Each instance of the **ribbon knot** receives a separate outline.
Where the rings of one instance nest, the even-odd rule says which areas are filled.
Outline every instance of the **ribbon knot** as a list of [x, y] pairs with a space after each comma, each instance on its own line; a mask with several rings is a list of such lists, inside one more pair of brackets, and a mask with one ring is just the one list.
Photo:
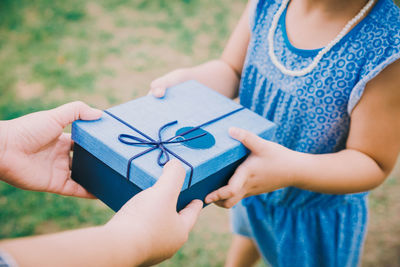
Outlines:
[[158, 166], [164, 166], [170, 159], [169, 154], [169, 150], [164, 145], [170, 144], [174, 144], [186, 142], [196, 139], [200, 138], [206, 135], [206, 133], [200, 134], [193, 137], [187, 138], [183, 137], [194, 130], [191, 129], [179, 135], [175, 135], [175, 136], [166, 140], [162, 140], [162, 131], [168, 127], [178, 123], [178, 121], [173, 121], [166, 124], [159, 128], [158, 133], [158, 140], [155, 140], [146, 136], [147, 140], [132, 135], [126, 134], [121, 134], [118, 136], [118, 140], [123, 143], [127, 145], [137, 146], [138, 145], [144, 145], [151, 146], [155, 149], [161, 149], [157, 159]]
[[128, 127], [145, 138], [145, 139], [135, 136], [127, 134], [120, 134], [117, 139], [124, 144], [133, 146], [142, 145], [151, 146], [151, 147], [135, 155], [129, 159], [127, 168], [126, 177], [129, 180], [132, 161], [156, 149], [161, 149], [157, 159], [158, 166], [164, 166], [169, 160], [171, 155], [189, 167], [190, 171], [188, 184], [188, 188], [190, 188], [192, 181], [194, 167], [188, 162], [165, 146], [166, 145], [186, 142], [206, 136], [206, 133], [200, 134], [194, 137], [186, 138], [184, 136], [201, 128], [210, 124], [212, 124], [244, 109], [246, 109], [243, 106], [232, 111], [215, 118], [172, 137], [166, 140], [162, 140], [162, 132], [164, 129], [177, 123], [177, 120], [167, 123], [159, 128], [158, 133], [158, 141], [152, 138], [130, 124], [108, 111], [104, 110], [105, 113]]

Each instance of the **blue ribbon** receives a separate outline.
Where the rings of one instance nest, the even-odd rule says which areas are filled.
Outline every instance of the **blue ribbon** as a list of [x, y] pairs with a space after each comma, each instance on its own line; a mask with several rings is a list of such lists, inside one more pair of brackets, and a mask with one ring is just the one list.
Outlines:
[[176, 144], [185, 142], [200, 138], [206, 135], [206, 133], [201, 134], [196, 136], [185, 139], [178, 139], [180, 138], [184, 138], [184, 136], [205, 126], [213, 123], [227, 117], [244, 109], [243, 107], [237, 109], [192, 128], [178, 135], [176, 135], [166, 140], [162, 140], [162, 131], [168, 127], [178, 123], [176, 120], [168, 123], [160, 127], [158, 131], [158, 141], [152, 138], [141, 131], [115, 115], [105, 109], [104, 112], [128, 127], [145, 138], [145, 139], [135, 136], [127, 134], [120, 134], [117, 139], [122, 143], [135, 146], [140, 145], [146, 145], [151, 147], [145, 150], [140, 153], [135, 155], [129, 159], [128, 164], [126, 178], [129, 180], [131, 165], [132, 161], [156, 149], [161, 149], [157, 159], [158, 166], [163, 166], [170, 160], [169, 154], [172, 155], [190, 168], [190, 173], [188, 185], [188, 188], [190, 188], [192, 181], [194, 167], [188, 162], [184, 159], [166, 147], [165, 145], [170, 144]]

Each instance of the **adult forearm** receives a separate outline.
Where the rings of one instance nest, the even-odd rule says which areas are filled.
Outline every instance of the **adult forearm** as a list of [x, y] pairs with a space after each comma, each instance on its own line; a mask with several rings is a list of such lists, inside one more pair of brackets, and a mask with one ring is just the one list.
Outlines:
[[317, 155], [300, 153], [299, 154], [292, 166], [293, 181], [295, 186], [304, 189], [317, 192], [332, 194], [341, 194], [362, 192], [370, 190], [376, 187], [382, 183], [386, 177], [385, 173], [373, 159], [365, 154], [355, 150], [347, 149], [336, 153], [326, 154], [321, 154]]
[[192, 78], [202, 83], [220, 93], [230, 98], [234, 98], [238, 96], [239, 81], [239, 77], [237, 73], [233, 69], [233, 68], [224, 61], [220, 59], [218, 60], [213, 60], [197, 66], [190, 68]]
[[[122, 240], [117, 240], [108, 234], [105, 227], [102, 226], [70, 231], [54, 234], [4, 241], [0, 243], [0, 249], [4, 250], [11, 255], [20, 266], [135, 266], [140, 264], [140, 255], [134, 255], [139, 251], [131, 245], [133, 244], [121, 244]], [[126, 252], [129, 248], [129, 253]]]
[[4, 161], [5, 154], [7, 150], [7, 135], [8, 129], [7, 122], [5, 121], [0, 121], [0, 180], [4, 180], [4, 177], [6, 170], [5, 166]]

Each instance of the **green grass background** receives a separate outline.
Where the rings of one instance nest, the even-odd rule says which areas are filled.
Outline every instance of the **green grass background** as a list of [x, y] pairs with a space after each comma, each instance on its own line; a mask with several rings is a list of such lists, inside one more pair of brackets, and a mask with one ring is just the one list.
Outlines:
[[[219, 56], [229, 35], [245, 6], [246, 0], [137, 0], [61, 1], [39, 0], [0, 0], [0, 119], [11, 119], [35, 111], [54, 107], [68, 101], [79, 99], [99, 108], [105, 108], [146, 94], [150, 81], [170, 70], [180, 67], [193, 65]], [[76, 199], [44, 193], [23, 191], [0, 182], [0, 239], [33, 235], [105, 223], [114, 214], [99, 201]], [[371, 199], [372, 216], [364, 261], [365, 266], [389, 263], [393, 264], [400, 253], [400, 227], [396, 227], [400, 215], [398, 175], [395, 171], [387, 183], [374, 193]], [[222, 266], [230, 240], [229, 225], [226, 211], [210, 207], [205, 209], [188, 242], [172, 259], [161, 265], [165, 266]]]

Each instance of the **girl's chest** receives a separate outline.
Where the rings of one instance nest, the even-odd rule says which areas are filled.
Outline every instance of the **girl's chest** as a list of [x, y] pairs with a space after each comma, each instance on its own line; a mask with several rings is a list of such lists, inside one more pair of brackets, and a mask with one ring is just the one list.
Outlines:
[[[291, 105], [302, 106], [304, 110], [319, 107], [328, 112], [345, 112], [353, 87], [357, 84], [361, 67], [352, 61], [352, 54], [347, 55], [337, 50], [326, 55], [312, 72], [302, 77], [294, 77], [282, 74], [279, 69], [275, 67], [268, 55], [268, 45], [263, 38], [263, 34], [257, 37], [254, 37], [250, 44], [245, 66], [243, 71], [242, 80], [241, 97], [260, 103], [280, 103], [280, 105], [275, 105], [275, 108], [288, 108], [284, 101], [274, 101], [272, 98], [279, 96], [285, 95], [284, 99], [290, 99]], [[282, 45], [277, 48], [277, 53], [281, 61], [288, 66], [292, 67], [308, 65], [312, 57], [302, 57], [293, 53]]]

